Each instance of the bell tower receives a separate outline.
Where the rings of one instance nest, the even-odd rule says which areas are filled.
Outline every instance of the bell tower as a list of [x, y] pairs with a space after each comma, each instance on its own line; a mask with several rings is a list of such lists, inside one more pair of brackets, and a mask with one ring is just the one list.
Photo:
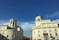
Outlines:
[[12, 18], [11, 20], [10, 18], [9, 25], [11, 28], [15, 28], [17, 26], [17, 22], [15, 18]]
[[40, 26], [41, 22], [41, 16], [37, 16], [35, 19], [36, 26]]

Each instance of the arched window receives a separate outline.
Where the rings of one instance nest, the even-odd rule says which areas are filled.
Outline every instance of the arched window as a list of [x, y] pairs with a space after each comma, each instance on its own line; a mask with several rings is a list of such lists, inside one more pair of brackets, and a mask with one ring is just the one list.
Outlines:
[[12, 20], [11, 23], [12, 25]]
[[14, 23], [13, 21], [13, 25], [14, 27]]
[[49, 40], [48, 33], [43, 33], [44, 39], [45, 40]]

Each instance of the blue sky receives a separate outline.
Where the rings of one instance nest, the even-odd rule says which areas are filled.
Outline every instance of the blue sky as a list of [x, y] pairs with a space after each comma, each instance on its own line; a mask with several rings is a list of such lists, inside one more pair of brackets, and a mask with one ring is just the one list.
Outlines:
[[[21, 25], [24, 30], [25, 30], [25, 34], [26, 36], [27, 34], [31, 35], [31, 26], [33, 25], [35, 17], [39, 15], [42, 16], [43, 19], [51, 19], [52, 20], [59, 19], [59, 0], [0, 0], [0, 20], [1, 22], [0, 23], [3, 23], [7, 21], [11, 18], [13, 17], [16, 18]], [[28, 27], [29, 30], [27, 31], [24, 29], [27, 29], [25, 27], [29, 25], [31, 25], [29, 29]], [[24, 25], [25, 25], [25, 26], [24, 27]]]

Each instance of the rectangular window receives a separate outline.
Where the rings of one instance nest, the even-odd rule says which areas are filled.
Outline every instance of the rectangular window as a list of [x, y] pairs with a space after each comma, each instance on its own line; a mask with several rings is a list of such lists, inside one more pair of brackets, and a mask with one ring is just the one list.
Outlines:
[[58, 26], [59, 28], [59, 23]]
[[8, 35], [7, 36], [8, 38]]
[[57, 33], [54, 34], [57, 36]]

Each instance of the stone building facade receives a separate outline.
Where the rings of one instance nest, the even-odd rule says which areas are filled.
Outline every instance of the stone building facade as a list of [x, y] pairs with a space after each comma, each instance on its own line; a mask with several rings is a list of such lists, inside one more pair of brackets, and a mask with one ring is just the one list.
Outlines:
[[[23, 40], [23, 32], [22, 28], [17, 25], [17, 23], [16, 19], [12, 18], [12, 20], [11, 18], [7, 25], [0, 25], [0, 34], [4, 36], [6, 38], [9, 40]], [[4, 37], [1, 36], [0, 40], [1, 39]], [[6, 39], [4, 39], [4, 40], [5, 40]]]
[[40, 17], [42, 16], [37, 16], [35, 19], [35, 24], [32, 29], [32, 40], [59, 40], [59, 25], [58, 27], [59, 24], [56, 22], [54, 22], [48, 19], [45, 20]]

